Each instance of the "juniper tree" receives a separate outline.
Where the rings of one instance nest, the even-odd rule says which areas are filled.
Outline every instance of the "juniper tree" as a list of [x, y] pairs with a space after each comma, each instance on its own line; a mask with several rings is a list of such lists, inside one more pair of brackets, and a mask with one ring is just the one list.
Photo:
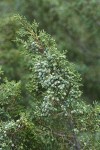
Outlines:
[[[20, 26], [16, 40], [19, 44], [24, 45], [21, 51], [21, 55], [23, 55], [24, 61], [26, 65], [26, 73], [24, 77], [25, 81], [24, 87], [26, 90], [28, 99], [28, 104], [25, 110], [21, 114], [20, 112], [19, 118], [15, 118], [16, 114], [8, 113], [12, 117], [4, 122], [2, 119], [0, 126], [1, 126], [0, 134], [2, 135], [0, 148], [4, 149], [20, 149], [25, 150], [29, 149], [31, 150], [35, 149], [46, 150], [63, 150], [67, 149], [78, 150], [98, 149], [100, 145], [97, 136], [99, 129], [99, 107], [96, 103], [92, 106], [87, 104], [82, 100], [80, 88], [81, 84], [81, 78], [77, 71], [75, 70], [75, 66], [66, 59], [65, 51], [62, 52], [58, 51], [56, 43], [54, 39], [48, 34], [44, 30], [40, 30], [36, 21], [31, 24], [23, 17], [17, 15], [11, 19], [19, 22]], [[8, 82], [0, 84], [0, 101], [5, 102], [7, 96], [10, 103], [13, 100], [8, 96], [12, 97], [15, 96], [16, 100], [18, 95], [22, 95], [21, 93], [17, 95], [16, 88], [12, 91], [13, 84], [17, 86], [20, 83], [13, 83]], [[5, 89], [3, 94], [3, 88]], [[10, 90], [7, 89], [10, 88]], [[4, 97], [1, 96], [4, 95]], [[16, 109], [19, 110], [19, 108]]]
[[[81, 92], [79, 88], [81, 84], [80, 82], [81, 80], [80, 75], [74, 70], [74, 65], [67, 61], [64, 52], [58, 51], [57, 46], [54, 39], [52, 39], [50, 35], [38, 29], [38, 25], [34, 20], [33, 24], [29, 24], [26, 19], [19, 16], [20, 24], [21, 22], [22, 27], [19, 31], [17, 40], [22, 43], [26, 50], [23, 50], [23, 54], [25, 57], [29, 71], [29, 77], [26, 79], [27, 81], [26, 87], [33, 99], [32, 101], [35, 111], [30, 112], [32, 113], [36, 122], [41, 124], [42, 126], [42, 122], [44, 127], [50, 130], [55, 137], [56, 135], [58, 139], [62, 138], [64, 142], [63, 145], [63, 150], [65, 147], [69, 147], [73, 149], [81, 149], [82, 147], [86, 147], [90, 145], [92, 138], [87, 142], [81, 139], [84, 133], [89, 132], [91, 135], [95, 133], [96, 129], [98, 128], [97, 115], [95, 108], [90, 105], [86, 105], [81, 99]], [[62, 142], [59, 144], [62, 146]], [[92, 120], [89, 118], [93, 117]]]

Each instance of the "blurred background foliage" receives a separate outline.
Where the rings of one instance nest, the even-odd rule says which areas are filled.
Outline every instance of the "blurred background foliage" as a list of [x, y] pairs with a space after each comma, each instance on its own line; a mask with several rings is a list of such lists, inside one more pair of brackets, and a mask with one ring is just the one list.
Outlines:
[[58, 47], [60, 51], [66, 50], [66, 54], [68, 59], [76, 65], [76, 69], [81, 73], [83, 86], [82, 88], [83, 92], [83, 97], [91, 102], [95, 101], [100, 99], [100, 49], [99, 51], [100, 45], [99, 41], [100, 37], [100, 19], [99, 21], [100, 13], [100, 4], [99, 0], [43, 0], [4, 0], [0, 2], [0, 12], [1, 16], [0, 21], [0, 65], [2, 65], [5, 73], [8, 79], [13, 79], [17, 81], [23, 77], [25, 73], [23, 70], [24, 62], [22, 56], [19, 55], [20, 51], [17, 46], [13, 40], [15, 39], [16, 35], [15, 33], [19, 25], [15, 23], [10, 22], [10, 18], [9, 18], [12, 14], [17, 13], [26, 16], [31, 23], [34, 19], [39, 23], [41, 28], [45, 30], [53, 36], [56, 40]]

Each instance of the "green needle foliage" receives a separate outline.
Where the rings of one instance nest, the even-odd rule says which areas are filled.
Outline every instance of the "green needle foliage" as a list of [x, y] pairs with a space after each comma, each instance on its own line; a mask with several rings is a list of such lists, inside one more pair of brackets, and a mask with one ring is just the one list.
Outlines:
[[[5, 120], [1, 117], [0, 126], [0, 148], [3, 150], [42, 150], [64, 150], [68, 149], [73, 150], [86, 150], [95, 149], [99, 150], [100, 143], [99, 142], [99, 114], [100, 108], [98, 104], [94, 102], [94, 105], [87, 105], [81, 98], [80, 84], [81, 79], [80, 76], [76, 70], [74, 65], [67, 60], [65, 51], [58, 51], [56, 43], [54, 39], [48, 34], [43, 30], [39, 30], [38, 24], [34, 21], [31, 25], [23, 16], [17, 15], [11, 18], [13, 21], [18, 22], [20, 27], [16, 41], [21, 49], [21, 55], [24, 59], [26, 73], [24, 74], [24, 78], [19, 82], [10, 81], [5, 80], [1, 82], [0, 87], [0, 108], [6, 112], [7, 119]], [[25, 99], [22, 92], [23, 85], [26, 92], [27, 102], [27, 106], [23, 103]], [[21, 100], [23, 101], [21, 104]], [[2, 77], [2, 70], [1, 75]]]

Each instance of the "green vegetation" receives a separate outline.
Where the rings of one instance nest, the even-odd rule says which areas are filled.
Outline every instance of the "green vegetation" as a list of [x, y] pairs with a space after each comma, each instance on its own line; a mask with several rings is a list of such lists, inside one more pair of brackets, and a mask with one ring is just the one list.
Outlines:
[[42, 150], [47, 150], [58, 149], [62, 150], [67, 149], [99, 149], [99, 139], [97, 134], [99, 130], [99, 106], [95, 103], [93, 106], [85, 104], [85, 103], [81, 98], [81, 92], [79, 89], [80, 85], [80, 78], [79, 74], [75, 70], [75, 66], [66, 59], [66, 52], [62, 52], [58, 51], [57, 46], [54, 40], [51, 36], [47, 34], [43, 31], [38, 29], [38, 25], [35, 21], [31, 24], [28, 23], [25, 18], [18, 15], [11, 18], [11, 19], [19, 24], [19, 28], [18, 35], [16, 39], [17, 43], [19, 43], [19, 48], [21, 48], [20, 54], [25, 64], [23, 69], [24, 71], [22, 80], [17, 82], [12, 81], [10, 82], [3, 78], [3, 72], [1, 71], [0, 99], [0, 106], [1, 110], [0, 114], [1, 118], [0, 129], [0, 145], [1, 149], [8, 150], [14, 149], [17, 150], [23, 149], [22, 150], [28, 149], [33, 150], [39, 149]]
[[[1, 16], [0, 21], [0, 150], [79, 150], [99, 150], [100, 144], [100, 107], [99, 103], [100, 95], [100, 53], [99, 49], [100, 45], [99, 40], [100, 31], [99, 29], [100, 25], [99, 21], [100, 11], [100, 6], [98, 0], [92, 0], [87, 2], [87, 0], [31, 0], [5, 0], [0, 2], [0, 12]], [[15, 14], [21, 14], [19, 15], [13, 15]]]
[[40, 24], [41, 29], [43, 29], [54, 37], [57, 43], [57, 46], [59, 49], [61, 51], [66, 49], [68, 51], [66, 55], [69, 60], [75, 64], [76, 64], [76, 69], [81, 73], [82, 77], [83, 89], [82, 87], [84, 97], [91, 102], [98, 100], [99, 102], [100, 96], [99, 92], [100, 90], [100, 68], [99, 70], [100, 62], [100, 49], [99, 51], [100, 46], [99, 42], [100, 34], [100, 29], [99, 31], [100, 25], [99, 21], [100, 13], [100, 8], [99, 1], [97, 0], [93, 0], [89, 1], [85, 0], [62, 0], [64, 1], [58, 0], [28, 0], [30, 1], [24, 0], [5, 0], [1, 2], [0, 3], [0, 14], [4, 17], [16, 12], [27, 17], [32, 23], [34, 19]]

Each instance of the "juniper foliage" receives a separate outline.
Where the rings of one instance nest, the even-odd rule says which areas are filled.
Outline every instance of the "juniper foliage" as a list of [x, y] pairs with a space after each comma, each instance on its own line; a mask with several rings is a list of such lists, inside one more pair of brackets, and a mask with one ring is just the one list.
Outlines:
[[[25, 65], [26, 74], [24, 76], [25, 84], [23, 85], [23, 80], [17, 83], [13, 81], [10, 82], [6, 80], [2, 81], [0, 85], [0, 107], [2, 111], [5, 109], [7, 119], [1, 118], [0, 127], [0, 148], [4, 150], [12, 150], [10, 149], [19, 150], [28, 150], [26, 149], [35, 150], [37, 149], [42, 150], [53, 150], [51, 149], [60, 150], [70, 149], [75, 150], [98, 149], [100, 144], [98, 139], [99, 127], [99, 111], [100, 109], [98, 104], [94, 102], [94, 105], [88, 105], [82, 100], [80, 88], [81, 84], [81, 78], [75, 69], [75, 66], [66, 59], [65, 51], [62, 52], [58, 51], [56, 43], [54, 39], [48, 34], [44, 31], [39, 29], [37, 22], [35, 21], [31, 24], [27, 22], [26, 18], [19, 15], [15, 15], [11, 20], [19, 22], [20, 29], [19, 29], [17, 38], [16, 39], [17, 43], [24, 45], [20, 52], [24, 59]], [[25, 105], [19, 102], [24, 99], [22, 92], [21, 85], [26, 90], [26, 93], [28, 104], [25, 109], [20, 109]], [[18, 105], [20, 107], [15, 107]], [[1, 75], [2, 77], [2, 70]]]

